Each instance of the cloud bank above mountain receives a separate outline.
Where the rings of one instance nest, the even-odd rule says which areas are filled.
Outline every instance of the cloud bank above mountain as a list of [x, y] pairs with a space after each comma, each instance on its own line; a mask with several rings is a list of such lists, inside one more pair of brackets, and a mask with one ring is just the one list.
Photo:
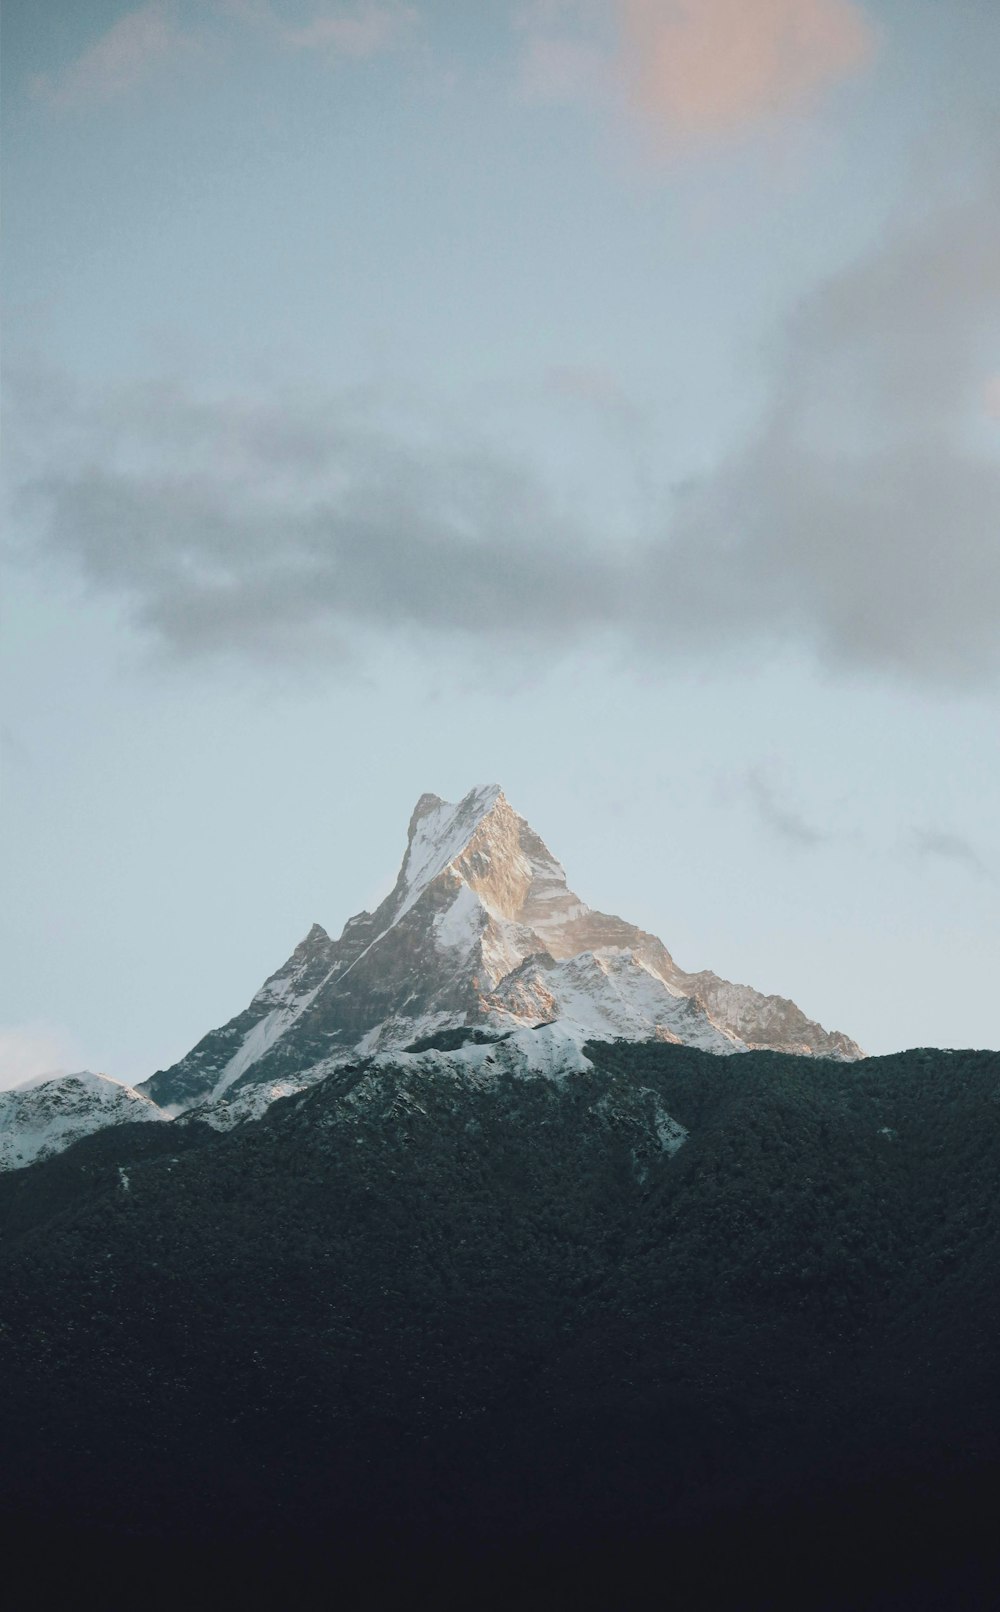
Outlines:
[[665, 523], [611, 543], [570, 488], [555, 489], [533, 465], [495, 447], [482, 431], [456, 441], [359, 394], [207, 397], [174, 383], [108, 391], [95, 404], [36, 374], [11, 392], [19, 509], [38, 536], [38, 555], [72, 562], [95, 588], [123, 597], [138, 628], [179, 657], [220, 653], [272, 662], [324, 651], [336, 660], [353, 654], [355, 635], [405, 631], [464, 647], [516, 640], [530, 647], [534, 663], [601, 633], [643, 657], [703, 657], [792, 644], [837, 667], [941, 687], [990, 686], [1000, 669], [999, 439], [991, 400], [1000, 355], [1000, 160], [990, 152], [975, 185], [912, 210], [867, 257], [814, 288], [793, 312], [774, 347], [768, 400], [755, 428], [711, 474], [678, 490]]

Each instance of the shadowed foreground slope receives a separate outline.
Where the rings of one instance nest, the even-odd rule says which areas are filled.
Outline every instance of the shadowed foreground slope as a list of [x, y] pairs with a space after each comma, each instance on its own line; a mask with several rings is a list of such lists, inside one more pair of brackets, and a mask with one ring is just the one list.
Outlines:
[[440, 1604], [985, 1607], [995, 1602], [994, 1506], [1000, 1462], [1000, 1055], [925, 1051], [849, 1064], [754, 1053], [724, 1061], [688, 1048], [651, 1044], [589, 1046], [593, 1072], [485, 1087], [444, 1072], [416, 1084], [361, 1064], [273, 1107], [263, 1121], [221, 1136], [196, 1126], [123, 1126], [88, 1139], [58, 1158], [0, 1179], [0, 1346], [5, 1422], [4, 1510], [16, 1551], [62, 1539], [76, 1574], [98, 1560], [111, 1592], [141, 1581], [147, 1603], [176, 1576], [195, 1605], [213, 1584], [340, 1587], [346, 1605], [406, 1605], [433, 1588]]

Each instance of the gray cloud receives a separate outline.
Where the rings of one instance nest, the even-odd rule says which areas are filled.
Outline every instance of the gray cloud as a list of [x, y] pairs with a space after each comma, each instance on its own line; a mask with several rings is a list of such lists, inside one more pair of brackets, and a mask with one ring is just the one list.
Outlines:
[[680, 522], [670, 560], [693, 587], [718, 588], [715, 614], [735, 631], [767, 623], [767, 631], [806, 641], [828, 661], [937, 684], [970, 684], [994, 679], [1000, 663], [1000, 438], [988, 420], [983, 391], [1000, 355], [1000, 161], [996, 160], [973, 195], [941, 206], [891, 237], [871, 257], [819, 288], [798, 310], [785, 335], [768, 414], [746, 450], [694, 495]]
[[747, 774], [744, 781], [746, 791], [763, 826], [787, 847], [813, 849], [831, 840], [830, 833], [810, 822], [775, 786], [758, 767]]
[[973, 844], [965, 837], [957, 833], [936, 828], [926, 828], [913, 831], [910, 837], [911, 850], [920, 858], [927, 860], [942, 860], [963, 866], [971, 872], [992, 878], [991, 871]]
[[865, 260], [817, 289], [792, 318], [781, 342], [769, 406], [753, 438], [709, 480], [678, 490], [666, 531], [636, 533], [631, 545], [607, 544], [527, 466], [470, 439], [459, 444], [371, 396], [203, 400], [170, 386], [133, 387], [91, 408], [37, 374], [20, 394], [21, 473], [17, 509], [47, 558], [70, 559], [94, 586], [125, 598], [136, 623], [168, 651], [184, 656], [220, 652], [270, 661], [349, 654], [356, 636], [408, 630], [442, 643], [520, 641], [531, 663], [598, 634], [617, 636], [641, 655], [739, 655], [755, 644], [803, 645], [830, 664], [937, 686], [991, 686], [1000, 670], [1000, 442], [985, 403], [990, 377], [1000, 372], [1000, 168], [995, 162], [974, 194], [927, 209]]
[[[372, 423], [364, 400], [205, 404], [172, 389], [150, 387], [125, 393], [88, 418], [63, 405], [55, 450], [23, 478], [19, 502], [25, 522], [42, 527], [43, 552], [72, 559], [92, 585], [125, 596], [139, 625], [179, 654], [230, 651], [267, 659], [325, 650], [344, 654], [353, 629], [406, 629], [487, 639], [522, 636], [541, 646], [621, 619], [621, 567], [560, 516], [527, 469], [477, 449], [454, 450], [413, 440], [413, 434]], [[42, 397], [51, 420], [51, 394]]]

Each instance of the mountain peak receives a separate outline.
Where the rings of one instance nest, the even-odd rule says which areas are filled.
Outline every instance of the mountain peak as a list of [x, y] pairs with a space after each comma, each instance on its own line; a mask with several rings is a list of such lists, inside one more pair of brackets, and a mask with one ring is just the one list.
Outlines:
[[412, 812], [409, 825], [408, 838], [412, 840], [422, 820], [428, 816], [442, 812], [462, 817], [485, 815], [503, 796], [503, 791], [497, 783], [473, 787], [458, 803], [452, 803], [431, 792], [425, 792], [419, 798]]
[[418, 799], [411, 815], [408, 831], [408, 838], [412, 840], [417, 827], [421, 819], [438, 808], [446, 804], [442, 798], [433, 793], [425, 792]]
[[659, 939], [620, 918], [590, 908], [569, 888], [563, 867], [495, 783], [471, 789], [457, 804], [425, 792], [411, 814], [406, 850], [394, 887], [377, 909], [348, 919], [338, 941], [316, 925], [292, 956], [261, 988], [241, 1015], [206, 1036], [177, 1066], [156, 1073], [143, 1089], [174, 1113], [201, 1104], [226, 1106], [225, 1124], [262, 1111], [272, 1097], [300, 1089], [351, 1059], [390, 1052], [446, 1028], [478, 1026], [501, 1031], [559, 1021], [578, 1038], [670, 1039], [724, 1054], [756, 1047], [850, 1059], [861, 1052], [846, 1036], [822, 1029], [791, 1002], [719, 979], [708, 971], [690, 975], [680, 968]]
[[407, 849], [396, 885], [397, 918], [410, 908], [430, 883], [466, 849], [484, 821], [502, 803], [507, 804], [500, 785], [492, 784], [472, 789], [456, 804], [444, 801], [436, 795], [425, 793], [419, 799], [410, 820]]

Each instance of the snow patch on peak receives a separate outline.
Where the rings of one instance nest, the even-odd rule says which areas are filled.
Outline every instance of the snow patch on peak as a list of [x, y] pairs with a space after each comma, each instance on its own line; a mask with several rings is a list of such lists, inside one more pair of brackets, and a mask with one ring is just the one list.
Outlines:
[[250, 1067], [261, 1059], [296, 1021], [310, 1004], [316, 994], [318, 987], [297, 998], [291, 995], [257, 1020], [243, 1038], [240, 1045], [223, 1067], [208, 1101], [217, 1101]]
[[481, 936], [487, 915], [484, 905], [475, 892], [466, 883], [460, 883], [453, 903], [434, 920], [434, 931], [438, 946], [465, 955], [469, 954]]
[[226, 1095], [219, 1100], [188, 1111], [184, 1116], [185, 1121], [196, 1120], [207, 1124], [217, 1131], [228, 1131], [240, 1124], [259, 1119], [273, 1102], [297, 1093], [329, 1071], [323, 1068], [319, 1073], [313, 1071], [301, 1077], [262, 1083], [242, 1088], [231, 1096]]
[[551, 958], [533, 957], [500, 984], [490, 1001], [498, 1022], [523, 1021], [530, 1016], [552, 1016], [585, 1038], [614, 1039], [621, 1036], [636, 1040], [661, 1039], [696, 1046], [722, 1055], [744, 1050], [743, 1044], [717, 1027], [696, 1001], [671, 989], [627, 948], [607, 948], [555, 962]]
[[69, 1078], [81, 1079], [91, 1077], [91, 1071], [72, 1072], [67, 1070], [58, 1069], [45, 1072], [28, 1078], [7, 1090], [22, 1092], [32, 1089], [36, 1089], [53, 1081]]
[[101, 1096], [106, 1086], [129, 1090], [126, 1084], [107, 1075], [85, 1070], [76, 1072], [64, 1071], [52, 1071], [32, 1077], [10, 1089], [15, 1092], [23, 1092], [40, 1088], [56, 1082], [72, 1082]]
[[584, 1037], [574, 1025], [552, 1023], [530, 1028], [519, 1028], [498, 1041], [470, 1042], [452, 1051], [428, 1050], [417, 1053], [390, 1051], [378, 1054], [372, 1062], [379, 1072], [425, 1074], [449, 1069], [491, 1084], [504, 1076], [519, 1078], [561, 1080], [568, 1076], [592, 1070], [593, 1066], [582, 1050]]
[[442, 801], [436, 796], [423, 795], [411, 819], [409, 844], [400, 873], [397, 889], [401, 898], [396, 913], [396, 920], [412, 907], [423, 891], [463, 850], [483, 819], [492, 811], [503, 796], [499, 785], [488, 785], [471, 791], [456, 805]]

